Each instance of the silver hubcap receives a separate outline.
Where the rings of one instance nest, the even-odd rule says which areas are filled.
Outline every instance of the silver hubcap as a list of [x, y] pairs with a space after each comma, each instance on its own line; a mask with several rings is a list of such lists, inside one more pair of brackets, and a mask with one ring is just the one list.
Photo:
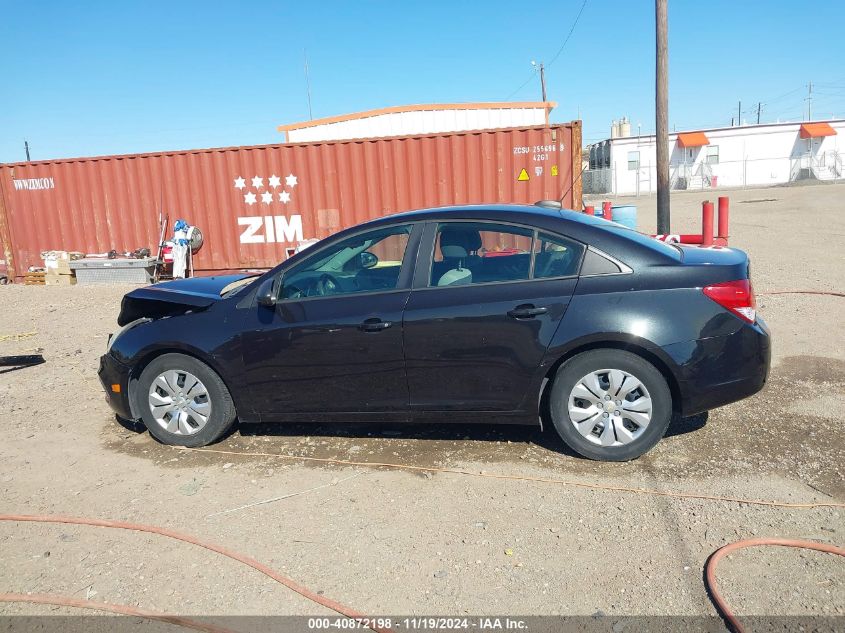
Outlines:
[[590, 373], [577, 382], [568, 397], [568, 411], [571, 422], [580, 434], [592, 443], [602, 446], [619, 446], [627, 444], [635, 440], [644, 432], [652, 417], [652, 401], [646, 388], [633, 374], [617, 369], [601, 369]]
[[203, 383], [192, 374], [179, 370], [168, 370], [157, 376], [151, 385], [148, 398], [150, 410], [157, 423], [168, 432], [179, 435], [189, 435], [197, 433], [205, 426], [211, 413], [211, 404], [207, 390]]

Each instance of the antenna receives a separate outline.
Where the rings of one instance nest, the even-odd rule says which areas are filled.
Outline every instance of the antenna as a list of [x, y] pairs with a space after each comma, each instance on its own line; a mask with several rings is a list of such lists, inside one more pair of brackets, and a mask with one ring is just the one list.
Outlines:
[[304, 48], [303, 52], [304, 56], [304, 71], [306, 83], [307, 97], [308, 108], [309, 114], [309, 120], [313, 120], [310, 83], [309, 74], [309, 69], [307, 56], [307, 52]]

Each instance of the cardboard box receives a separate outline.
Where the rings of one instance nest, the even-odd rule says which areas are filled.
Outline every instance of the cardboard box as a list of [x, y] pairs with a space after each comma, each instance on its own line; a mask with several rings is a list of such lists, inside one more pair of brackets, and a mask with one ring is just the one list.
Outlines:
[[70, 256], [68, 252], [64, 251], [46, 251], [42, 253], [45, 269], [49, 272], [54, 272], [62, 274], [69, 274], [72, 272], [70, 268]]
[[48, 272], [44, 275], [45, 285], [50, 286], [65, 285], [63, 286], [76, 285], [77, 281], [76, 277], [71, 271], [67, 274], [59, 274], [48, 268]]
[[70, 260], [62, 259], [56, 259], [52, 260], [48, 259], [45, 262], [45, 267], [48, 273], [68, 275], [72, 273], [70, 266]]

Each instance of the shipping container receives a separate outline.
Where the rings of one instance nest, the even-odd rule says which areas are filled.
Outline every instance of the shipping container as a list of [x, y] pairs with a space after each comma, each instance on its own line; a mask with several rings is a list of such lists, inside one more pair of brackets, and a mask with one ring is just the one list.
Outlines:
[[566, 208], [581, 208], [580, 163], [581, 123], [417, 136], [197, 150], [43, 161], [0, 165], [0, 259], [5, 259], [11, 276], [22, 277], [28, 267], [42, 265], [40, 253], [46, 250], [80, 251], [88, 254], [157, 247], [159, 211], [169, 215], [171, 228], [179, 217], [201, 229], [206, 241], [193, 260], [196, 272], [273, 267], [302, 241], [326, 237], [339, 230], [373, 218], [410, 209], [469, 203], [532, 203], [542, 199], [559, 199]]

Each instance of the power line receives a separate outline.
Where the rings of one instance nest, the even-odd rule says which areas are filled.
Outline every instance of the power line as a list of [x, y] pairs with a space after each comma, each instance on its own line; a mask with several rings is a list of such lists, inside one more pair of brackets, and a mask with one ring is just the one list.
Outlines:
[[762, 103], [766, 104], [770, 104], [780, 100], [797, 92], [804, 90], [804, 85], [799, 87], [782, 94], [776, 97], [771, 98], [762, 100]]
[[[772, 98], [768, 99], [763, 99], [758, 102], [764, 106], [768, 106], [805, 89], [804, 85]], [[756, 105], [748, 109], [742, 111], [742, 114], [755, 114], [757, 109]]]
[[506, 97], [505, 100], [506, 101], [510, 100], [514, 95], [518, 93], [534, 78], [533, 72], [532, 75], [515, 90]]
[[548, 66], [551, 66], [561, 54], [572, 35], [583, 12], [588, 0], [584, 0], [574, 21], [563, 43], [554, 56], [548, 64]]
[[[550, 66], [555, 62], [562, 52], [570, 39], [580, 19], [588, 0], [583, 0], [582, 4], [568, 33], [562, 44], [551, 60], [546, 66]], [[507, 101], [516, 94], [520, 92], [526, 85], [534, 79], [535, 71], [515, 90], [508, 95], [504, 100]]]
[[[805, 116], [807, 112], [807, 96], [808, 84], [803, 85], [771, 98], [761, 100], [750, 108], [742, 110], [742, 115], [757, 116], [758, 112], [758, 103], [761, 109], [765, 108], [769, 119], [774, 117], [783, 118], [791, 118], [797, 116], [794, 111], [803, 105]], [[816, 95], [821, 95], [828, 98], [845, 97], [845, 87], [832, 82], [825, 85], [832, 86], [822, 92], [816, 89], [817, 85], [823, 85], [813, 81], [812, 86], [812, 102], [823, 101]], [[778, 107], [773, 109], [771, 105], [788, 99], [788, 103], [782, 104]], [[800, 92], [804, 92], [805, 96], [798, 96]], [[788, 110], [789, 114], [782, 114]]]

